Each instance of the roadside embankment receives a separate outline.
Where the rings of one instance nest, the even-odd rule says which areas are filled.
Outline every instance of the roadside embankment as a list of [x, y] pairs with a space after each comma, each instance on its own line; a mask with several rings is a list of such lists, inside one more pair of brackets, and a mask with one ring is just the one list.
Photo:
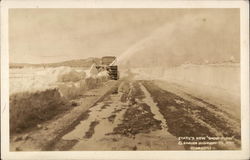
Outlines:
[[18, 134], [11, 138], [10, 147], [11, 151], [23, 151], [27, 150], [31, 151], [44, 150], [49, 150], [50, 147], [52, 147], [54, 142], [63, 135], [80, 122], [79, 121], [89, 116], [86, 112], [88, 109], [99, 101], [101, 101], [104, 97], [113, 92], [117, 89], [117, 81], [109, 81], [104, 83], [102, 87], [95, 89], [89, 90], [80, 98], [73, 101], [77, 104], [70, 110], [69, 110], [64, 114], [55, 118], [40, 124], [41, 128], [35, 129], [28, 133]]
[[[19, 74], [12, 74], [10, 77], [11, 81], [10, 86], [10, 96], [9, 100], [10, 104], [10, 135], [23, 132], [36, 126], [45, 121], [49, 120], [54, 117], [72, 108], [71, 101], [79, 98], [88, 91], [102, 86], [106, 82], [108, 81], [106, 74], [102, 73], [99, 75], [88, 75], [88, 77], [84, 71], [77, 71], [71, 68], [59, 67], [60, 68], [47, 69], [39, 71], [31, 75], [32, 71], [24, 71]], [[16, 86], [15, 82], [19, 82], [19, 88], [13, 89], [12, 91], [13, 86], [12, 85]], [[48, 81], [45, 79], [50, 79]]]

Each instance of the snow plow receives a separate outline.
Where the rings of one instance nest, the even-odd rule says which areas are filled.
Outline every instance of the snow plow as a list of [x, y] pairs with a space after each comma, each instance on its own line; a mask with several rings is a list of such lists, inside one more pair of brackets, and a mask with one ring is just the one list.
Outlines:
[[119, 78], [118, 66], [116, 64], [116, 57], [114, 56], [104, 56], [106, 57], [102, 57], [101, 60], [101, 64], [96, 66], [96, 69], [100, 72], [106, 70], [108, 71], [109, 78], [113, 80], [118, 80]]

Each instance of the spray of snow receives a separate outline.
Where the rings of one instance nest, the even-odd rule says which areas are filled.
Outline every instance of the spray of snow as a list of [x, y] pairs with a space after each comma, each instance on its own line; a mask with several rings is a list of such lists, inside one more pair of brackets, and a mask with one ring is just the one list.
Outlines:
[[[181, 18], [176, 22], [176, 21], [171, 22], [167, 22], [163, 25], [158, 28], [152, 32], [146, 37], [142, 39], [130, 47], [118, 57], [117, 62], [119, 64], [127, 63], [125, 62], [132, 56], [138, 52], [159, 42], [162, 38], [163, 37], [169, 39], [169, 40], [167, 43], [168, 47], [169, 46], [173, 43], [171, 43], [174, 38], [173, 32], [174, 34], [177, 29], [183, 28], [184, 24], [188, 24], [192, 25], [192, 28], [196, 28], [201, 25], [200, 24], [199, 22], [193, 23], [190, 22], [190, 16], [188, 16], [188, 15]], [[191, 32], [186, 34], [192, 34], [192, 32], [188, 31]], [[143, 62], [143, 58], [142, 56], [142, 60]]]

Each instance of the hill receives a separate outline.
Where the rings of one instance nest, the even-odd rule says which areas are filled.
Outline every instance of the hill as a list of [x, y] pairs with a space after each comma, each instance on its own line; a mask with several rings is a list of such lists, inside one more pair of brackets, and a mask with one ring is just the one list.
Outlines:
[[9, 67], [11, 68], [15, 68], [32, 67], [58, 67], [62, 66], [75, 67], [90, 67], [93, 63], [100, 64], [100, 58], [96, 58], [90, 57], [91, 58], [84, 59], [72, 60], [60, 62], [54, 63], [49, 63], [37, 64], [21, 63], [10, 63]]

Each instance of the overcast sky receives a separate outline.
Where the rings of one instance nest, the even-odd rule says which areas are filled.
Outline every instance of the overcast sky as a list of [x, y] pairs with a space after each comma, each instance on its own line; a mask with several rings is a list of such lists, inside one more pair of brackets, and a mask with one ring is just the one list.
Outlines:
[[[23, 63], [47, 63], [63, 61], [67, 60], [91, 57], [100, 57], [110, 55], [119, 56], [137, 43], [150, 36], [158, 30], [164, 26], [167, 33], [169, 24], [182, 25], [182, 29], [190, 25], [185, 18], [186, 23], [182, 23], [184, 17], [188, 16], [190, 17], [200, 15], [209, 15], [210, 20], [216, 19], [215, 23], [207, 23], [206, 27], [216, 31], [216, 28], [224, 28], [217, 25], [225, 25], [226, 32], [218, 32], [218, 37], [222, 36], [229, 39], [231, 45], [225, 45], [226, 51], [230, 51], [236, 58], [239, 58], [239, 10], [235, 9], [10, 9], [9, 16], [9, 30], [10, 62]], [[211, 50], [211, 45], [200, 46], [204, 50]], [[175, 37], [167, 37], [166, 41], [170, 41]], [[225, 19], [227, 23], [216, 23], [221, 21], [225, 22]], [[196, 23], [196, 21], [189, 21], [192, 23]], [[203, 21], [207, 21], [205, 16]], [[162, 28], [160, 33], [164, 32]], [[188, 30], [184, 32], [190, 32]]]

